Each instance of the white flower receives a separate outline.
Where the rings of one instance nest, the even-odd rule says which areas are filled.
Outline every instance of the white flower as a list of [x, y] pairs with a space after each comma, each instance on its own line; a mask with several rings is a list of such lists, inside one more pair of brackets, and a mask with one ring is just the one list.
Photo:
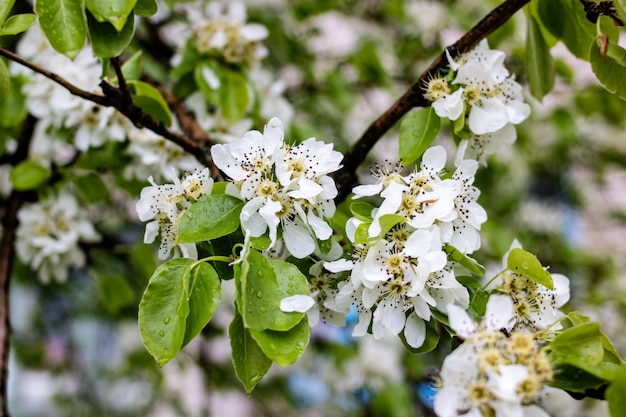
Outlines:
[[448, 317], [450, 326], [456, 333], [458, 337], [465, 339], [483, 330], [498, 332], [502, 329], [511, 330], [514, 323], [513, 303], [509, 297], [498, 295], [492, 295], [487, 304], [485, 315], [481, 323], [476, 323], [471, 319], [466, 311], [457, 305], [448, 305]]
[[467, 124], [471, 132], [475, 135], [483, 135], [496, 132], [504, 128], [508, 124], [519, 124], [530, 115], [530, 106], [523, 101], [522, 87], [509, 76], [508, 70], [504, 66], [505, 55], [501, 51], [489, 50], [486, 41], [482, 41], [474, 50], [462, 55], [453, 61], [448, 53], [448, 58], [451, 70], [455, 72], [455, 77], [451, 84], [459, 86], [452, 91], [447, 87], [433, 92], [431, 85], [424, 96], [433, 101], [432, 105], [437, 115], [452, 120], [467, 116]]
[[160, 239], [159, 259], [167, 259], [172, 249], [178, 248], [183, 257], [197, 259], [197, 250], [194, 243], [183, 243], [177, 244], [178, 232], [178, 224], [184, 212], [195, 201], [203, 195], [211, 194], [213, 183], [208, 168], [186, 175], [181, 182], [178, 178], [174, 178], [174, 184], [157, 185], [151, 176], [148, 180], [152, 185], [142, 189], [140, 198], [136, 204], [136, 211], [141, 221], [151, 221], [147, 223], [144, 238], [144, 243], [152, 243], [159, 235]]
[[[531, 279], [517, 273], [507, 270], [501, 274], [498, 281], [494, 283], [496, 289], [511, 297], [515, 313], [515, 329], [519, 330], [538, 331], [552, 325], [554, 329], [561, 329], [561, 324], [556, 322], [564, 315], [559, 309], [569, 300], [569, 279], [561, 274], [551, 274], [554, 286], [551, 290]], [[521, 247], [518, 241], [514, 240], [503, 258], [503, 269], [506, 269], [510, 250]]]
[[[184, 172], [190, 172], [196, 170], [201, 170], [203, 167], [195, 157], [186, 152], [178, 145], [162, 137], [147, 129], [139, 129], [133, 128], [128, 133], [128, 137], [130, 144], [126, 150], [127, 153], [133, 157], [134, 161], [126, 166], [124, 173], [127, 178], [134, 178], [143, 180], [151, 175], [171, 181], [175, 180]], [[154, 174], [156, 171], [158, 175]]]
[[479, 205], [476, 201], [481, 192], [473, 184], [474, 180], [474, 176], [478, 168], [478, 161], [466, 159], [460, 162], [460, 163], [452, 178], [456, 182], [457, 188], [456, 196], [454, 199], [454, 208], [457, 215], [452, 221], [438, 223], [442, 236], [442, 241], [451, 245], [463, 253], [469, 254], [477, 250], [481, 246], [480, 233], [481, 226], [487, 219], [487, 214], [483, 207]]
[[481, 164], [486, 165], [486, 155], [495, 154], [501, 151], [503, 147], [512, 145], [516, 140], [516, 129], [510, 124], [506, 124], [503, 128], [497, 131], [481, 135], [472, 134], [469, 139], [462, 140], [458, 148], [457, 156], [454, 162], [458, 165], [462, 159], [477, 159]]
[[377, 211], [369, 229], [369, 236], [376, 237], [381, 231], [380, 218], [387, 214], [397, 214], [406, 217], [408, 224], [415, 228], [426, 228], [438, 221], [452, 221], [457, 215], [454, 209], [454, 201], [457, 191], [454, 180], [442, 180], [438, 174], [443, 170], [446, 160], [446, 152], [442, 146], [436, 146], [428, 149], [422, 156], [421, 169], [404, 178], [404, 182], [391, 181], [387, 187], [380, 193], [384, 200]]
[[189, 8], [188, 18], [194, 25], [195, 45], [200, 53], [219, 53], [222, 58], [230, 63], [243, 63], [251, 65], [267, 55], [267, 50], [260, 43], [269, 35], [266, 27], [260, 24], [246, 23], [247, 16], [245, 4], [240, 1], [209, 3], [204, 11], [206, 16], [200, 11]]
[[18, 213], [19, 225], [16, 236], [16, 251], [20, 260], [39, 272], [39, 276], [43, 282], [49, 282], [52, 277], [61, 282], [67, 280], [69, 266], [79, 267], [85, 264], [85, 256], [79, 245], [80, 242], [95, 242], [101, 238], [87, 217], [86, 211], [78, 205], [78, 201], [70, 193], [62, 192], [56, 197], [36, 203], [25, 205]]
[[435, 398], [434, 409], [438, 417], [477, 416], [544, 416], [548, 415], [532, 403], [538, 401], [545, 385], [553, 377], [552, 369], [545, 353], [536, 342], [532, 334], [523, 332], [509, 332], [513, 323], [513, 306], [509, 297], [498, 295], [492, 295], [487, 304], [486, 313], [480, 323], [475, 323], [463, 309], [454, 305], [448, 305], [448, 316], [451, 327], [464, 342], [445, 358], [440, 374], [442, 386]]
[[227, 144], [212, 146], [211, 153], [216, 165], [232, 179], [239, 190], [239, 196], [246, 202], [241, 213], [240, 220], [247, 240], [268, 233], [271, 242], [270, 249], [274, 247], [282, 230], [282, 239], [289, 252], [297, 258], [303, 258], [314, 252], [317, 246], [316, 239], [324, 241], [331, 237], [332, 229], [325, 219], [332, 217], [335, 211], [333, 199], [337, 194], [336, 186], [329, 174], [339, 169], [342, 155], [331, 146], [311, 138], [296, 146], [285, 145], [283, 127], [279, 119], [273, 117], [265, 127], [264, 132], [249, 131], [240, 139]]

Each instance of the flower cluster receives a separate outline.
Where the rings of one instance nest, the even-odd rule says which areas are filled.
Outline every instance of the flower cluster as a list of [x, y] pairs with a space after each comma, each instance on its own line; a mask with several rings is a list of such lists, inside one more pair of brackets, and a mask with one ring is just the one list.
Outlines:
[[472, 185], [478, 162], [470, 160], [463, 161], [451, 178], [442, 179], [441, 175], [446, 161], [446, 153], [442, 146], [429, 149], [423, 156], [421, 168], [406, 176], [401, 175], [398, 168], [377, 172], [378, 184], [355, 187], [354, 192], [357, 197], [379, 194], [384, 199], [379, 208], [373, 210], [371, 222], [354, 217], [348, 221], [346, 232], [354, 247], [353, 259], [325, 263], [325, 267], [332, 272], [351, 270], [350, 281], [337, 292], [336, 305], [340, 307], [356, 303], [359, 314], [359, 321], [352, 335], [363, 336], [371, 325], [375, 338], [381, 339], [387, 330], [394, 334], [403, 333], [408, 345], [415, 347], [421, 346], [426, 335], [425, 322], [431, 320], [431, 307], [445, 312], [448, 304], [453, 303], [467, 307], [469, 300], [468, 290], [455, 279], [454, 264], [447, 259], [443, 245], [449, 245], [466, 254], [474, 251], [480, 247], [479, 229], [486, 218], [485, 210], [475, 201], [480, 192]]
[[451, 327], [464, 342], [445, 359], [440, 374], [442, 386], [435, 397], [434, 408], [437, 415], [441, 417], [474, 416], [549, 416], [541, 408], [534, 404], [554, 374], [545, 353], [536, 342], [532, 333], [524, 332], [510, 332], [514, 322], [513, 303], [509, 297], [494, 294], [488, 301], [485, 316], [479, 324], [475, 323], [463, 309], [455, 305], [448, 306], [448, 316]]
[[205, 19], [199, 20], [195, 17], [189, 20], [196, 21], [194, 31], [196, 49], [203, 54], [217, 55], [230, 64], [246, 64], [250, 66], [266, 55], [267, 51], [261, 43], [268, 35], [268, 31], [266, 27], [260, 24], [246, 23], [246, 9], [245, 4], [239, 1], [229, 2], [227, 8], [219, 2], [210, 2], [205, 10], [207, 15]]
[[283, 125], [279, 119], [273, 117], [266, 125], [263, 133], [255, 130], [247, 132], [242, 138], [229, 144], [212, 146], [211, 152], [215, 165], [234, 181], [235, 189], [231, 188], [231, 192], [246, 202], [242, 210], [240, 220], [248, 242], [250, 238], [262, 236], [267, 232], [271, 242], [268, 248], [273, 248], [282, 233], [282, 239], [287, 250], [296, 258], [303, 258], [314, 252], [317, 246], [316, 240], [325, 241], [331, 238], [332, 230], [325, 219], [332, 217], [335, 211], [334, 198], [337, 194], [335, 183], [329, 174], [339, 169], [343, 155], [333, 150], [333, 146], [310, 138], [297, 145], [291, 146], [284, 143]]
[[[538, 331], [550, 326], [555, 330], [563, 328], [558, 321], [564, 314], [559, 310], [569, 299], [569, 279], [562, 274], [551, 274], [554, 288], [552, 290], [521, 274], [506, 269], [508, 253], [503, 258], [504, 271], [496, 282], [495, 290], [507, 295], [512, 299], [515, 316], [515, 323], [514, 330], [524, 330], [532, 332]], [[516, 239], [512, 244], [510, 249], [522, 247]]]
[[[131, 124], [113, 108], [99, 106], [72, 94], [63, 87], [39, 74], [31, 76], [32, 81], [23, 85], [23, 91], [27, 97], [28, 111], [39, 119], [33, 147], [49, 149], [53, 147], [48, 143], [71, 137], [75, 148], [85, 152], [88, 148], [101, 146], [108, 140], [121, 141], [125, 139], [127, 130], [131, 128]], [[17, 48], [19, 54], [36, 64], [51, 69], [57, 74], [84, 90], [100, 93], [99, 84], [103, 68], [89, 47], [85, 48], [73, 61], [55, 51], [45, 38], [38, 26], [34, 26], [25, 33], [20, 41]], [[40, 154], [42, 163], [54, 157], [44, 150]], [[16, 65], [15, 71], [31, 72]], [[67, 135], [69, 129], [71, 136]]]
[[69, 266], [79, 267], [85, 265], [85, 255], [79, 245], [80, 242], [97, 242], [100, 238], [93, 225], [88, 219], [85, 210], [79, 206], [78, 202], [74, 196], [66, 192], [62, 192], [56, 197], [36, 203], [25, 205], [18, 213], [19, 225], [16, 236], [16, 251], [20, 260], [39, 272], [40, 279], [47, 283], [52, 277], [61, 282], [67, 281]]
[[151, 176], [148, 181], [153, 185], [144, 188], [141, 192], [140, 199], [136, 205], [136, 211], [141, 221], [150, 221], [146, 226], [144, 237], [144, 243], [152, 243], [159, 234], [160, 237], [159, 259], [166, 259], [173, 248], [178, 247], [183, 257], [197, 259], [197, 250], [194, 243], [181, 243], [177, 245], [178, 225], [183, 214], [193, 202], [197, 201], [201, 196], [210, 194], [213, 187], [213, 180], [210, 176], [209, 169], [205, 168], [186, 175], [182, 180], [174, 177], [174, 184], [157, 185]]
[[505, 53], [489, 49], [486, 41], [482, 41], [476, 48], [454, 60], [447, 54], [451, 72], [445, 77], [431, 79], [427, 87], [425, 97], [433, 102], [432, 105], [437, 115], [455, 121], [455, 129], [466, 124], [469, 129], [467, 136], [471, 137], [461, 144], [461, 149], [469, 151], [468, 155], [480, 157], [498, 150], [502, 144], [510, 143], [515, 140], [515, 130], [511, 125], [519, 124], [530, 115], [530, 106], [523, 101], [522, 88], [514, 79], [504, 65]]

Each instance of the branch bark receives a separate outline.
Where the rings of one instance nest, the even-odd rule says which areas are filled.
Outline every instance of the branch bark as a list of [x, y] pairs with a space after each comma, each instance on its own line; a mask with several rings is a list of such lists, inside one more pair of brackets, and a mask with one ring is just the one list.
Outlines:
[[[349, 150], [344, 157], [342, 169], [334, 175], [338, 190], [337, 202], [344, 201], [357, 181], [356, 170], [365, 160], [367, 155], [379, 139], [397, 122], [414, 107], [423, 107], [430, 106], [430, 102], [423, 96], [425, 86], [430, 79], [440, 71], [448, 67], [445, 49], [409, 88], [389, 109], [370, 125], [360, 138]], [[507, 0], [493, 10], [455, 43], [447, 48], [450, 53], [454, 57], [472, 50], [479, 42], [505, 23], [518, 11], [532, 0]]]

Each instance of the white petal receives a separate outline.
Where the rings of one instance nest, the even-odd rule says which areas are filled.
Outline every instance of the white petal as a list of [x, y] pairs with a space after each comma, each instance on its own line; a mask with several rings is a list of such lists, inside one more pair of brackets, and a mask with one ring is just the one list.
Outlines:
[[249, 41], [257, 42], [267, 38], [268, 34], [268, 30], [265, 26], [258, 24], [247, 24], [240, 29], [241, 36]]
[[340, 259], [338, 260], [324, 263], [324, 268], [331, 272], [335, 273], [339, 272], [352, 270], [354, 265], [353, 261], [346, 259]]
[[371, 184], [361, 185], [354, 187], [352, 191], [354, 195], [353, 198], [354, 199], [360, 198], [366, 196], [371, 196], [379, 194], [383, 188], [383, 183], [378, 183], [376, 184]]
[[315, 300], [311, 297], [307, 295], [302, 295], [298, 294], [285, 298], [281, 299], [280, 304], [280, 310], [284, 312], [294, 312], [305, 313], [315, 305]]
[[155, 239], [158, 234], [159, 230], [159, 222], [157, 221], [153, 221], [148, 223], [147, 222], [144, 237], [144, 243], [150, 243], [154, 242]]
[[308, 231], [304, 226], [304, 225], [292, 223], [285, 223], [283, 231], [283, 239], [287, 248], [292, 255], [298, 259], [302, 259], [315, 251], [315, 242]]
[[412, 313], [407, 317], [404, 331], [404, 335], [406, 340], [408, 344], [414, 348], [419, 348], [424, 342], [426, 334], [425, 325], [424, 321], [418, 317], [415, 313]]
[[484, 318], [485, 324], [488, 329], [498, 331], [503, 328], [510, 330], [514, 323], [513, 320], [514, 314], [513, 303], [510, 297], [502, 295], [491, 295], [487, 304]]
[[359, 313], [359, 320], [357, 324], [353, 329], [352, 336], [357, 337], [364, 336], [367, 332], [371, 319], [372, 314], [371, 310], [365, 310]]
[[564, 275], [554, 273], [552, 276], [554, 287], [555, 297], [554, 307], [558, 308], [564, 305], [568, 301], [570, 296], [569, 283], [569, 279]]
[[464, 309], [454, 304], [450, 304], [447, 308], [448, 314], [448, 318], [450, 326], [456, 332], [457, 336], [462, 338], [466, 338], [470, 336], [474, 333], [476, 329], [476, 325]]
[[278, 118], [274, 117], [269, 121], [265, 127], [263, 135], [264, 139], [263, 145], [267, 155], [272, 155], [278, 148], [282, 146], [284, 134], [282, 122]]

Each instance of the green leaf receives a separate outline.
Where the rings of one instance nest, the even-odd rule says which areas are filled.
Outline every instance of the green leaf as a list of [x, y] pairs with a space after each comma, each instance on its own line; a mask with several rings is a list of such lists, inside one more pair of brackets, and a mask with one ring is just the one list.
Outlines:
[[172, 122], [172, 117], [169, 107], [160, 92], [154, 86], [142, 81], [132, 80], [127, 82], [130, 90], [131, 90], [133, 102], [136, 106], [141, 108], [146, 113], [155, 119], [162, 122], [167, 126], [171, 126]]
[[137, 0], [85, 0], [85, 6], [99, 23], [107, 22], [111, 23], [116, 30], [118, 32], [122, 31], [134, 7]]
[[[21, 89], [25, 82], [24, 76], [10, 79], [8, 92], [0, 101], [0, 126], [4, 128], [10, 128], [20, 126], [27, 115], [27, 109], [25, 103], [26, 98]], [[0, 72], [0, 85], [3, 85], [3, 77], [1, 69]]]
[[395, 226], [402, 223], [405, 223], [407, 219], [403, 216], [395, 214], [385, 214], [379, 218], [379, 222], [381, 230], [378, 237], [381, 237], [385, 235]]
[[608, 401], [608, 405], [611, 417], [622, 417], [626, 408], [626, 390], [626, 365], [622, 365], [616, 375], [617, 375], [606, 391], [606, 400]]
[[366, 222], [371, 222], [372, 218], [371, 213], [375, 208], [374, 206], [368, 203], [362, 202], [353, 202], [350, 206], [350, 210], [354, 217], [355, 217], [359, 220]]
[[118, 56], [123, 52], [132, 40], [134, 32], [134, 17], [131, 13], [120, 32], [110, 22], [99, 22], [88, 10], [86, 13], [90, 40], [93, 50], [95, 56], [102, 58], [110, 58]]
[[120, 312], [123, 308], [132, 306], [136, 308], [136, 301], [134, 291], [130, 286], [127, 277], [115, 274], [103, 274], [96, 272], [94, 272], [98, 284], [99, 294], [102, 300], [102, 304], [106, 310], [114, 314]]
[[277, 330], [282, 331], [291, 329], [304, 317], [304, 313], [290, 312], [284, 312], [280, 311], [280, 300], [295, 295], [310, 295], [310, 289], [307, 279], [295, 265], [287, 262], [271, 259], [270, 263], [274, 271], [280, 293], [274, 321], [269, 328], [273, 330]]
[[576, 367], [596, 377], [609, 381], [613, 379], [618, 371], [620, 364], [615, 362], [615, 358], [612, 355], [605, 357], [605, 352], [603, 335], [600, 329], [599, 323], [590, 322], [566, 329], [559, 333], [549, 345], [551, 362], [558, 364], [568, 364]]
[[135, 6], [134, 13], [138, 16], [144, 16], [146, 17], [154, 15], [158, 9], [157, 5], [156, 0], [138, 0]]
[[368, 407], [370, 411], [368, 415], [374, 417], [412, 417], [416, 415], [409, 385], [404, 383], [396, 382], [387, 383], [380, 389], [375, 392], [370, 405]]
[[280, 310], [280, 301], [284, 298], [297, 294], [310, 294], [306, 278], [293, 266], [277, 260], [270, 261], [257, 251], [250, 249], [247, 254], [246, 265], [240, 270], [239, 277], [240, 289], [239, 307], [246, 327], [252, 330], [262, 331], [268, 329], [282, 331], [291, 329], [304, 317], [304, 313], [284, 312]]
[[178, 243], [207, 241], [230, 234], [239, 228], [240, 221], [239, 217], [242, 208], [244, 204], [243, 201], [228, 195], [222, 194], [220, 195], [207, 195], [203, 196], [194, 203], [184, 213], [179, 223], [178, 232]]
[[247, 82], [245, 78], [240, 72], [230, 69], [225, 69], [222, 75], [222, 81], [219, 93], [219, 100], [218, 104], [223, 115], [226, 120], [231, 123], [235, 123], [243, 117], [247, 111], [250, 99], [249, 91]]
[[203, 262], [191, 269], [189, 293], [189, 314], [187, 318], [184, 337], [182, 345], [184, 346], [190, 341], [207, 325], [220, 303], [221, 299], [221, 282], [214, 268], [207, 263]]
[[76, 57], [82, 49], [85, 43], [86, 31], [83, 4], [83, 0], [35, 0], [35, 12], [38, 16], [41, 27], [46, 37], [54, 49], [72, 59]]
[[[228, 122], [233, 123], [241, 119], [246, 113], [250, 100], [247, 82], [241, 73], [232, 69], [221, 65], [214, 61], [204, 61], [197, 65], [194, 70], [194, 80], [208, 102], [217, 105], [220, 109], [224, 117]], [[190, 59], [194, 59], [192, 54]]]
[[589, 322], [566, 329], [559, 333], [550, 344], [551, 356], [555, 361], [567, 363], [574, 365], [584, 364], [595, 365], [599, 364], [602, 360], [603, 356], [603, 350], [602, 341], [599, 323]]
[[602, 40], [598, 39], [597, 41], [592, 43], [589, 54], [592, 69], [598, 79], [606, 90], [614, 94], [622, 100], [626, 100], [626, 50], [612, 42], [608, 42], [607, 48], [605, 57], [603, 56], [599, 44]]
[[24, 161], [20, 163], [11, 171], [10, 176], [11, 181], [14, 188], [19, 191], [31, 190], [35, 189], [47, 181], [50, 175], [49, 169], [31, 161]]
[[148, 351], [154, 358], [161, 367], [177, 355], [183, 344], [187, 318], [189, 314], [189, 291], [191, 267], [195, 261], [185, 258], [178, 258], [167, 261], [156, 269], [150, 280], [139, 305], [139, 326], [143, 343]]
[[11, 90], [11, 80], [9, 72], [7, 67], [3, 59], [0, 59], [0, 102], [2, 102], [9, 94]]
[[0, 26], [3, 25], [10, 13], [13, 6], [15, 2], [15, 0], [0, 0]]
[[5, 35], [15, 35], [23, 32], [27, 30], [36, 20], [36, 15], [31, 13], [24, 14], [14, 15], [7, 19], [0, 30], [0, 36]]
[[140, 50], [131, 56], [122, 66], [122, 70], [125, 80], [129, 81], [130, 80], [139, 80], [141, 76], [141, 65], [142, 51]]
[[465, 268], [471, 273], [482, 277], [485, 273], [485, 268], [481, 265], [475, 260], [464, 254], [454, 247], [450, 245], [445, 245], [443, 248], [447, 255], [449, 260], [455, 261]]
[[520, 248], [512, 248], [508, 255], [507, 264], [507, 269], [511, 271], [522, 275], [533, 280], [549, 289], [554, 289], [552, 278], [549, 272], [544, 269], [541, 264], [534, 255]]
[[287, 331], [283, 331], [265, 330], [261, 331], [255, 330], [249, 330], [252, 336], [267, 357], [271, 359], [282, 367], [294, 363], [302, 354], [307, 347], [310, 335], [310, 329], [307, 318], [304, 316], [296, 326]]
[[235, 308], [235, 315], [229, 327], [229, 334], [232, 353], [233, 363], [237, 376], [244, 386], [249, 395], [256, 385], [260, 381], [270, 368], [272, 361], [266, 356], [245, 327], [241, 316]]
[[432, 107], [425, 107], [404, 117], [400, 125], [399, 148], [399, 156], [405, 166], [417, 160], [425, 152], [435, 139], [440, 129], [440, 118], [436, 114]]
[[594, 376], [577, 367], [567, 364], [556, 364], [554, 367], [554, 379], [550, 382], [550, 386], [573, 392], [583, 393], [589, 389], [596, 389], [606, 384], [606, 380]]
[[608, 16], [600, 15], [596, 23], [597, 36], [604, 35], [608, 36], [611, 41], [618, 42], [619, 40], [619, 35], [620, 31], [618, 26], [616, 26], [612, 18]]
[[354, 241], [355, 244], [371, 244], [377, 239], [370, 239], [369, 234], [369, 228], [371, 224], [370, 222], [365, 222], [367, 223], [362, 223], [358, 225], [355, 232]]
[[77, 191], [80, 196], [86, 203], [91, 204], [110, 200], [110, 194], [107, 187], [98, 174], [91, 172], [84, 175], [76, 175], [72, 177], [72, 181], [77, 190]]
[[554, 63], [550, 52], [550, 48], [544, 38], [539, 24], [535, 18], [531, 16], [527, 16], [526, 64], [530, 89], [531, 94], [539, 101], [553, 88], [555, 75]]
[[[596, 32], [595, 25], [586, 19], [584, 10], [582, 6], [579, 2], [570, 0], [539, 0], [537, 7], [539, 17], [545, 28], [556, 38], [562, 41], [573, 54], [582, 59], [589, 60], [589, 47], [595, 38]], [[562, 17], [567, 15], [567, 20]]]
[[486, 310], [486, 306], [489, 299], [491, 293], [482, 289], [478, 289], [475, 293], [471, 300], [469, 308], [475, 315], [475, 318], [480, 318], [485, 314]]

